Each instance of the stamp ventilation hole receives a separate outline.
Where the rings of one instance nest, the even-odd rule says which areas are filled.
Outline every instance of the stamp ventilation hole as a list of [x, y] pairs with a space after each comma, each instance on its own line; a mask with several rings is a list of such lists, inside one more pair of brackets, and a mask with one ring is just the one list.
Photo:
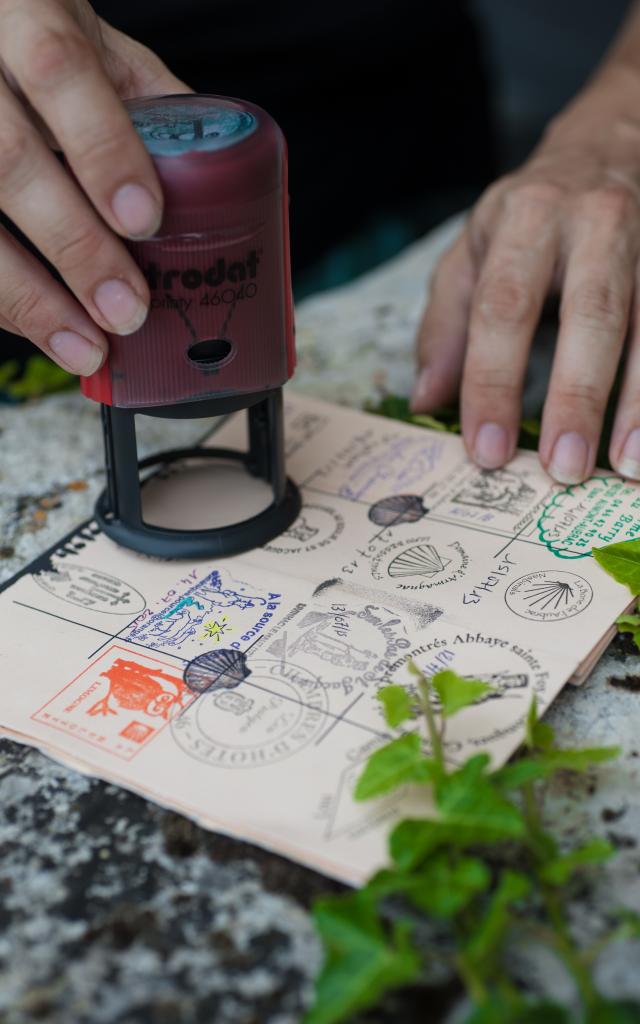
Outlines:
[[215, 367], [228, 358], [232, 351], [232, 345], [228, 340], [221, 338], [209, 339], [198, 342], [190, 346], [187, 353], [189, 360], [198, 367], [204, 369]]

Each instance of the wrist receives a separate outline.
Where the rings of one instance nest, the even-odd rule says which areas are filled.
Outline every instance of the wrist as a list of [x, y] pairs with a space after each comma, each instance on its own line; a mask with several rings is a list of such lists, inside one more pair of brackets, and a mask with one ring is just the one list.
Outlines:
[[623, 135], [636, 146], [640, 159], [640, 67], [624, 59], [616, 59], [606, 63], [593, 78], [561, 112], [550, 121], [545, 131], [539, 148], [580, 147], [591, 149], [611, 145], [612, 137]]

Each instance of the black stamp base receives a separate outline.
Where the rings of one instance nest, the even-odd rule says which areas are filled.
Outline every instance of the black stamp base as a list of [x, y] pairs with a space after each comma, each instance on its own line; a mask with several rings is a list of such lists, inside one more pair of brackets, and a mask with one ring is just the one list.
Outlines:
[[[149, 556], [173, 559], [195, 559], [235, 555], [266, 544], [287, 529], [300, 514], [301, 500], [298, 487], [285, 476], [282, 394], [280, 388], [271, 391], [191, 403], [187, 406], [164, 406], [130, 409], [102, 406], [107, 472], [107, 488], [99, 497], [95, 509], [97, 522], [104, 533], [119, 544]], [[193, 458], [207, 458], [231, 460], [244, 464], [249, 473], [271, 484], [274, 501], [259, 514], [237, 523], [214, 529], [182, 530], [153, 526], [144, 522], [142, 512], [140, 471], [155, 466], [163, 466]], [[226, 414], [243, 408], [247, 408], [249, 431], [249, 452], [244, 452], [223, 448], [184, 448], [160, 453], [138, 461], [135, 422], [136, 414], [173, 418], [188, 416], [208, 417]]]

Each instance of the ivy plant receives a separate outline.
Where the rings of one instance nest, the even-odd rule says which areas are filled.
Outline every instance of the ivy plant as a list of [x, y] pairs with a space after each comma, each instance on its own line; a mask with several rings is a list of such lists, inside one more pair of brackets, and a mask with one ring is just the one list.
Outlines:
[[[447, 763], [445, 741], [448, 720], [488, 694], [489, 684], [445, 671], [428, 678], [411, 662], [415, 687], [385, 686], [378, 694], [387, 724], [396, 735], [369, 757], [355, 787], [355, 800], [374, 800], [410, 784], [425, 795], [425, 816], [399, 821], [388, 838], [389, 864], [373, 875], [362, 889], [317, 901], [313, 916], [325, 949], [325, 964], [317, 980], [315, 1002], [305, 1020], [307, 1024], [336, 1024], [378, 1004], [387, 991], [420, 982], [433, 956], [447, 961], [465, 988], [472, 1008], [464, 1024], [630, 1024], [640, 1020], [640, 1006], [608, 1000], [595, 988], [592, 966], [607, 944], [615, 939], [640, 936], [640, 916], [622, 911], [612, 930], [585, 948], [574, 939], [567, 918], [567, 903], [575, 875], [609, 859], [615, 851], [605, 839], [596, 837], [567, 851], [544, 825], [543, 806], [547, 783], [559, 772], [582, 773], [617, 756], [617, 748], [562, 749], [556, 745], [552, 727], [539, 720], [535, 698], [527, 714], [525, 752], [518, 760], [494, 770], [487, 753], [476, 753], [459, 766]], [[574, 981], [580, 1007], [577, 1018], [566, 1008], [525, 992], [510, 972], [508, 952], [514, 942], [532, 936], [551, 950]], [[426, 951], [417, 936], [417, 924], [422, 918], [436, 923], [449, 934], [436, 951]]]

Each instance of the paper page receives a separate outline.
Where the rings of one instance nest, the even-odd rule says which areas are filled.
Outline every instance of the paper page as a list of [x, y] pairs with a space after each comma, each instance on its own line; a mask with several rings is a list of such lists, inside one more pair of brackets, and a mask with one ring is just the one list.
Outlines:
[[[615, 618], [629, 605], [629, 592], [603, 572], [590, 556], [591, 546], [629, 539], [640, 532], [640, 487], [604, 473], [577, 487], [554, 486], [533, 453], [520, 452], [506, 470], [484, 473], [468, 462], [460, 438], [337, 407], [289, 393], [286, 402], [287, 470], [303, 490], [303, 512], [290, 529], [266, 547], [242, 556], [192, 564], [154, 560], [120, 548], [89, 524], [10, 583], [0, 595], [2, 624], [0, 728], [75, 767], [143, 794], [210, 827], [265, 846], [344, 881], [358, 883], [385, 861], [386, 836], [393, 822], [416, 811], [425, 794], [411, 792], [364, 804], [352, 800], [354, 784], [369, 754], [391, 737], [375, 693], [390, 680], [410, 685], [409, 657], [428, 675], [444, 668], [490, 681], [496, 692], [450, 721], [446, 751], [453, 764], [482, 749], [499, 765], [519, 746], [532, 694], [544, 710], [566, 682], [590, 669]], [[189, 516], [194, 527], [210, 523], [223, 505], [235, 520], [255, 513], [267, 499], [261, 486], [236, 470], [216, 479], [196, 466], [146, 485], [145, 516], [166, 525]], [[211, 443], [244, 447], [245, 419], [240, 413], [224, 424]]]

